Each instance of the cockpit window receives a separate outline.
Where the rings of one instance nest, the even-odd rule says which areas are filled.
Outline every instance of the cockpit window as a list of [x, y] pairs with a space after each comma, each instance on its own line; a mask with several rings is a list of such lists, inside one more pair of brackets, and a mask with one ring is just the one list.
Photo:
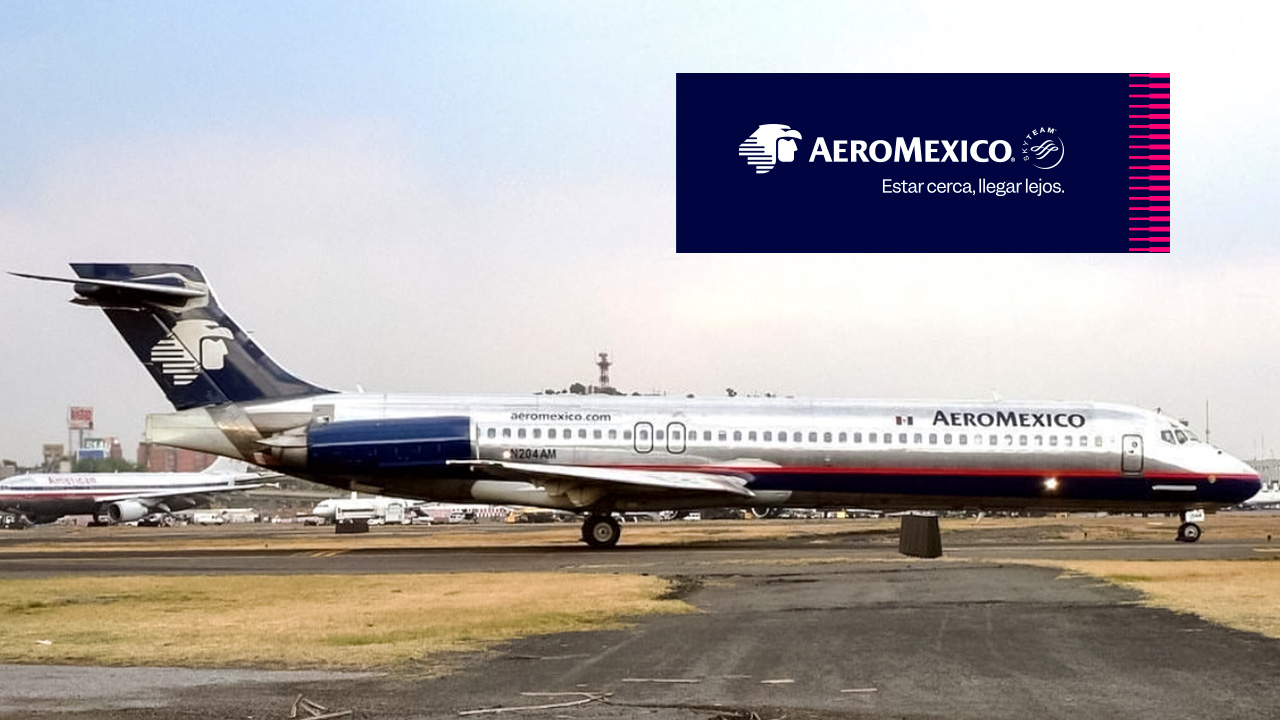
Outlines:
[[1160, 434], [1162, 440], [1171, 444], [1175, 443], [1174, 442], [1174, 437], [1172, 431], [1168, 430], [1162, 430]]
[[1188, 439], [1187, 435], [1184, 431], [1180, 430], [1175, 430], [1174, 434], [1175, 434], [1179, 444], [1185, 444]]

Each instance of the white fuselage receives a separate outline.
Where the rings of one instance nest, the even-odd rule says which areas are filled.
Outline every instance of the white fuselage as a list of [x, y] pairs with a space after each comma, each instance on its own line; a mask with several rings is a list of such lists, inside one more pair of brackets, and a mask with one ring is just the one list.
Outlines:
[[[1234, 504], [1240, 492], [1256, 490], [1257, 474], [1240, 460], [1196, 439], [1177, 421], [1150, 411], [1115, 404], [1055, 402], [624, 397], [559, 395], [446, 397], [410, 394], [344, 393], [237, 406], [149, 416], [148, 434], [151, 441], [235, 455], [281, 470], [343, 487], [436, 501], [505, 503], [568, 509], [582, 508], [580, 501], [535, 484], [514, 482], [442, 462], [437, 465], [327, 465], [315, 438], [348, 425], [448, 419], [458, 424], [468, 458], [578, 467], [674, 469], [740, 474], [755, 497], [745, 504], [806, 506], [1174, 509]], [[612, 503], [618, 510], [696, 506], [697, 499], [624, 497]], [[344, 460], [369, 441], [354, 437], [341, 450]]]

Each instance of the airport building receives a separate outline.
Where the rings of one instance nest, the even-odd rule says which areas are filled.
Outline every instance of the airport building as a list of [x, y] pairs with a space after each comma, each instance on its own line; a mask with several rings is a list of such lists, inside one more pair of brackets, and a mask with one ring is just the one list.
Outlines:
[[1250, 461], [1249, 465], [1259, 473], [1264, 483], [1270, 485], [1270, 484], [1280, 482], [1280, 459], [1276, 458], [1269, 459], [1258, 459]]
[[209, 453], [164, 446], [146, 442], [140, 442], [137, 451], [137, 462], [139, 469], [151, 472], [199, 472], [213, 463], [217, 456]]

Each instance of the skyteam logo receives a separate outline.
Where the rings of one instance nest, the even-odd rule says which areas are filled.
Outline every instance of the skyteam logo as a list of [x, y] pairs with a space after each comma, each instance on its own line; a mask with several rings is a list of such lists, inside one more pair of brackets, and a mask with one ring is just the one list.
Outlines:
[[1061, 137], [1053, 127], [1033, 129], [1025, 135], [1022, 145], [1023, 160], [1030, 162], [1032, 166], [1042, 170], [1052, 169], [1060, 164], [1064, 156], [1065, 148]]
[[151, 362], [159, 366], [163, 374], [172, 377], [175, 386], [189, 385], [203, 370], [221, 370], [228, 350], [224, 340], [233, 338], [232, 332], [210, 320], [194, 319], [178, 321], [168, 336], [157, 343], [152, 349], [150, 355]]
[[795, 139], [802, 139], [802, 134], [786, 125], [778, 124], [765, 124], [760, 126], [750, 136], [739, 145], [739, 155], [746, 158], [748, 165], [754, 167], [756, 175], [770, 172], [778, 162], [793, 162], [798, 147]]

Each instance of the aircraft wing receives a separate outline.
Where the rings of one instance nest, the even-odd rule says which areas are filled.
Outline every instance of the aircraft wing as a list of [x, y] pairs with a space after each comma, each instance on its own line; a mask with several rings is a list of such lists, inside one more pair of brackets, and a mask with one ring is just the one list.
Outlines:
[[722, 473], [705, 473], [692, 470], [655, 470], [608, 468], [584, 466], [523, 463], [491, 460], [457, 460], [450, 463], [468, 466], [493, 478], [527, 482], [546, 489], [553, 494], [574, 494], [575, 490], [588, 489], [610, 495], [628, 496], [645, 495], [677, 495], [681, 497], [719, 497], [737, 499], [755, 497], [754, 493], [745, 487], [746, 479], [737, 475]]
[[129, 500], [161, 500], [180, 497], [235, 491], [242, 491], [254, 489], [268, 485], [264, 483], [232, 485], [223, 483], [198, 486], [192, 486], [162, 490], [154, 490], [147, 492], [120, 493], [112, 495], [97, 496], [93, 499], [99, 503], [105, 503]]

